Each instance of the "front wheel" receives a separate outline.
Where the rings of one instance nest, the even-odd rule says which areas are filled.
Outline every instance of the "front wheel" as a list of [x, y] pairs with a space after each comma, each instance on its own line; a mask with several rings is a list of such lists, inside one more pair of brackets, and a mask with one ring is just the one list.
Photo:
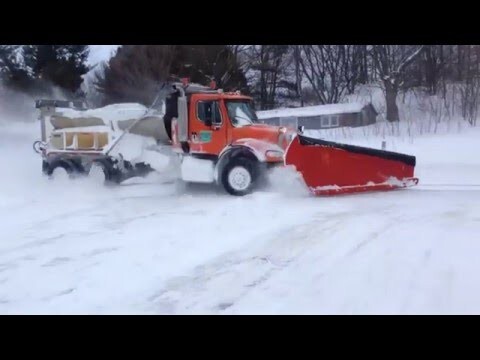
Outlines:
[[254, 161], [244, 158], [234, 158], [231, 162], [226, 165], [222, 174], [222, 184], [227, 192], [232, 195], [239, 196], [244, 196], [252, 191], [257, 176], [256, 165]]

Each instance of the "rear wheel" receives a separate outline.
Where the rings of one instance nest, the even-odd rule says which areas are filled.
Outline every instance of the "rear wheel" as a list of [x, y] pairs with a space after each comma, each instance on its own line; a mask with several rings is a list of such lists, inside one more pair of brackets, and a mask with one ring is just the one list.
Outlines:
[[88, 173], [88, 178], [90, 182], [97, 184], [105, 184], [108, 178], [108, 175], [106, 170], [102, 164], [98, 162], [94, 162], [91, 166]]
[[59, 166], [54, 169], [53, 170], [50, 176], [53, 180], [65, 181], [71, 178], [71, 173], [66, 167], [62, 166]]
[[88, 175], [89, 179], [93, 182], [100, 184], [104, 184], [119, 183], [120, 181], [120, 172], [114, 168], [113, 164], [109, 161], [98, 160], [93, 162], [89, 170]]
[[83, 168], [79, 165], [73, 161], [67, 160], [56, 160], [49, 164], [48, 162], [44, 161], [42, 168], [43, 172], [51, 179], [58, 180], [62, 180], [73, 179], [77, 175], [83, 173]]
[[257, 177], [256, 164], [254, 161], [246, 158], [234, 158], [231, 162], [226, 165], [222, 174], [222, 184], [227, 192], [232, 195], [239, 196], [243, 196], [251, 192]]
[[74, 172], [74, 168], [73, 165], [66, 161], [56, 161], [49, 165], [47, 172], [47, 176], [48, 175], [50, 179], [57, 180], [66, 180], [72, 178]]

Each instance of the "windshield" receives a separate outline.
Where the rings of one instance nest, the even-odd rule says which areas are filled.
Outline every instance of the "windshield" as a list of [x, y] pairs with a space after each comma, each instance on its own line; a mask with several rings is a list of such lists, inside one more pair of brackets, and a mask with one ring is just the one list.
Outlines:
[[237, 127], [248, 126], [258, 122], [258, 119], [252, 106], [250, 102], [242, 101], [226, 101], [226, 105], [228, 112], [228, 114], [233, 126]]

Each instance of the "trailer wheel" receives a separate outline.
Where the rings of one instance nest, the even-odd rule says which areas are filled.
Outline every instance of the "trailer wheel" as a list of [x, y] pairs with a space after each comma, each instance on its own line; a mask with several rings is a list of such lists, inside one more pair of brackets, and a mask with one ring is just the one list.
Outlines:
[[108, 170], [106, 170], [104, 165], [100, 162], [96, 161], [92, 163], [88, 172], [88, 177], [89, 181], [99, 184], [104, 184], [107, 182], [108, 178]]
[[57, 180], [65, 180], [73, 178], [73, 175], [75, 171], [75, 169], [74, 165], [67, 161], [56, 161], [49, 165], [47, 170], [46, 173], [49, 177], [50, 179]]
[[49, 169], [50, 167], [47, 161], [43, 160], [42, 163], [42, 172], [44, 175], [48, 175]]
[[106, 185], [114, 183], [120, 183], [120, 174], [118, 170], [114, 168], [113, 164], [108, 161], [97, 160], [93, 162], [89, 170], [88, 177], [97, 183], [105, 184]]
[[257, 178], [256, 163], [249, 159], [241, 157], [242, 158], [233, 158], [225, 167], [222, 173], [222, 184], [228, 193], [235, 196], [243, 196], [248, 194], [252, 191], [256, 178]]

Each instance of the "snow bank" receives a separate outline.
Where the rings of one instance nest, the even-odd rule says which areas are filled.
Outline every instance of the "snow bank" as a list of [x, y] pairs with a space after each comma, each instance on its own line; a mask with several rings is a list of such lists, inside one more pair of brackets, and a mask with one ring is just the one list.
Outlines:
[[340, 104], [330, 104], [326, 105], [310, 106], [298, 108], [285, 108], [270, 110], [262, 111], [258, 111], [257, 115], [259, 119], [265, 119], [279, 117], [295, 117], [308, 116], [329, 115], [343, 113], [356, 113], [361, 111], [365, 105], [361, 103], [342, 103]]

